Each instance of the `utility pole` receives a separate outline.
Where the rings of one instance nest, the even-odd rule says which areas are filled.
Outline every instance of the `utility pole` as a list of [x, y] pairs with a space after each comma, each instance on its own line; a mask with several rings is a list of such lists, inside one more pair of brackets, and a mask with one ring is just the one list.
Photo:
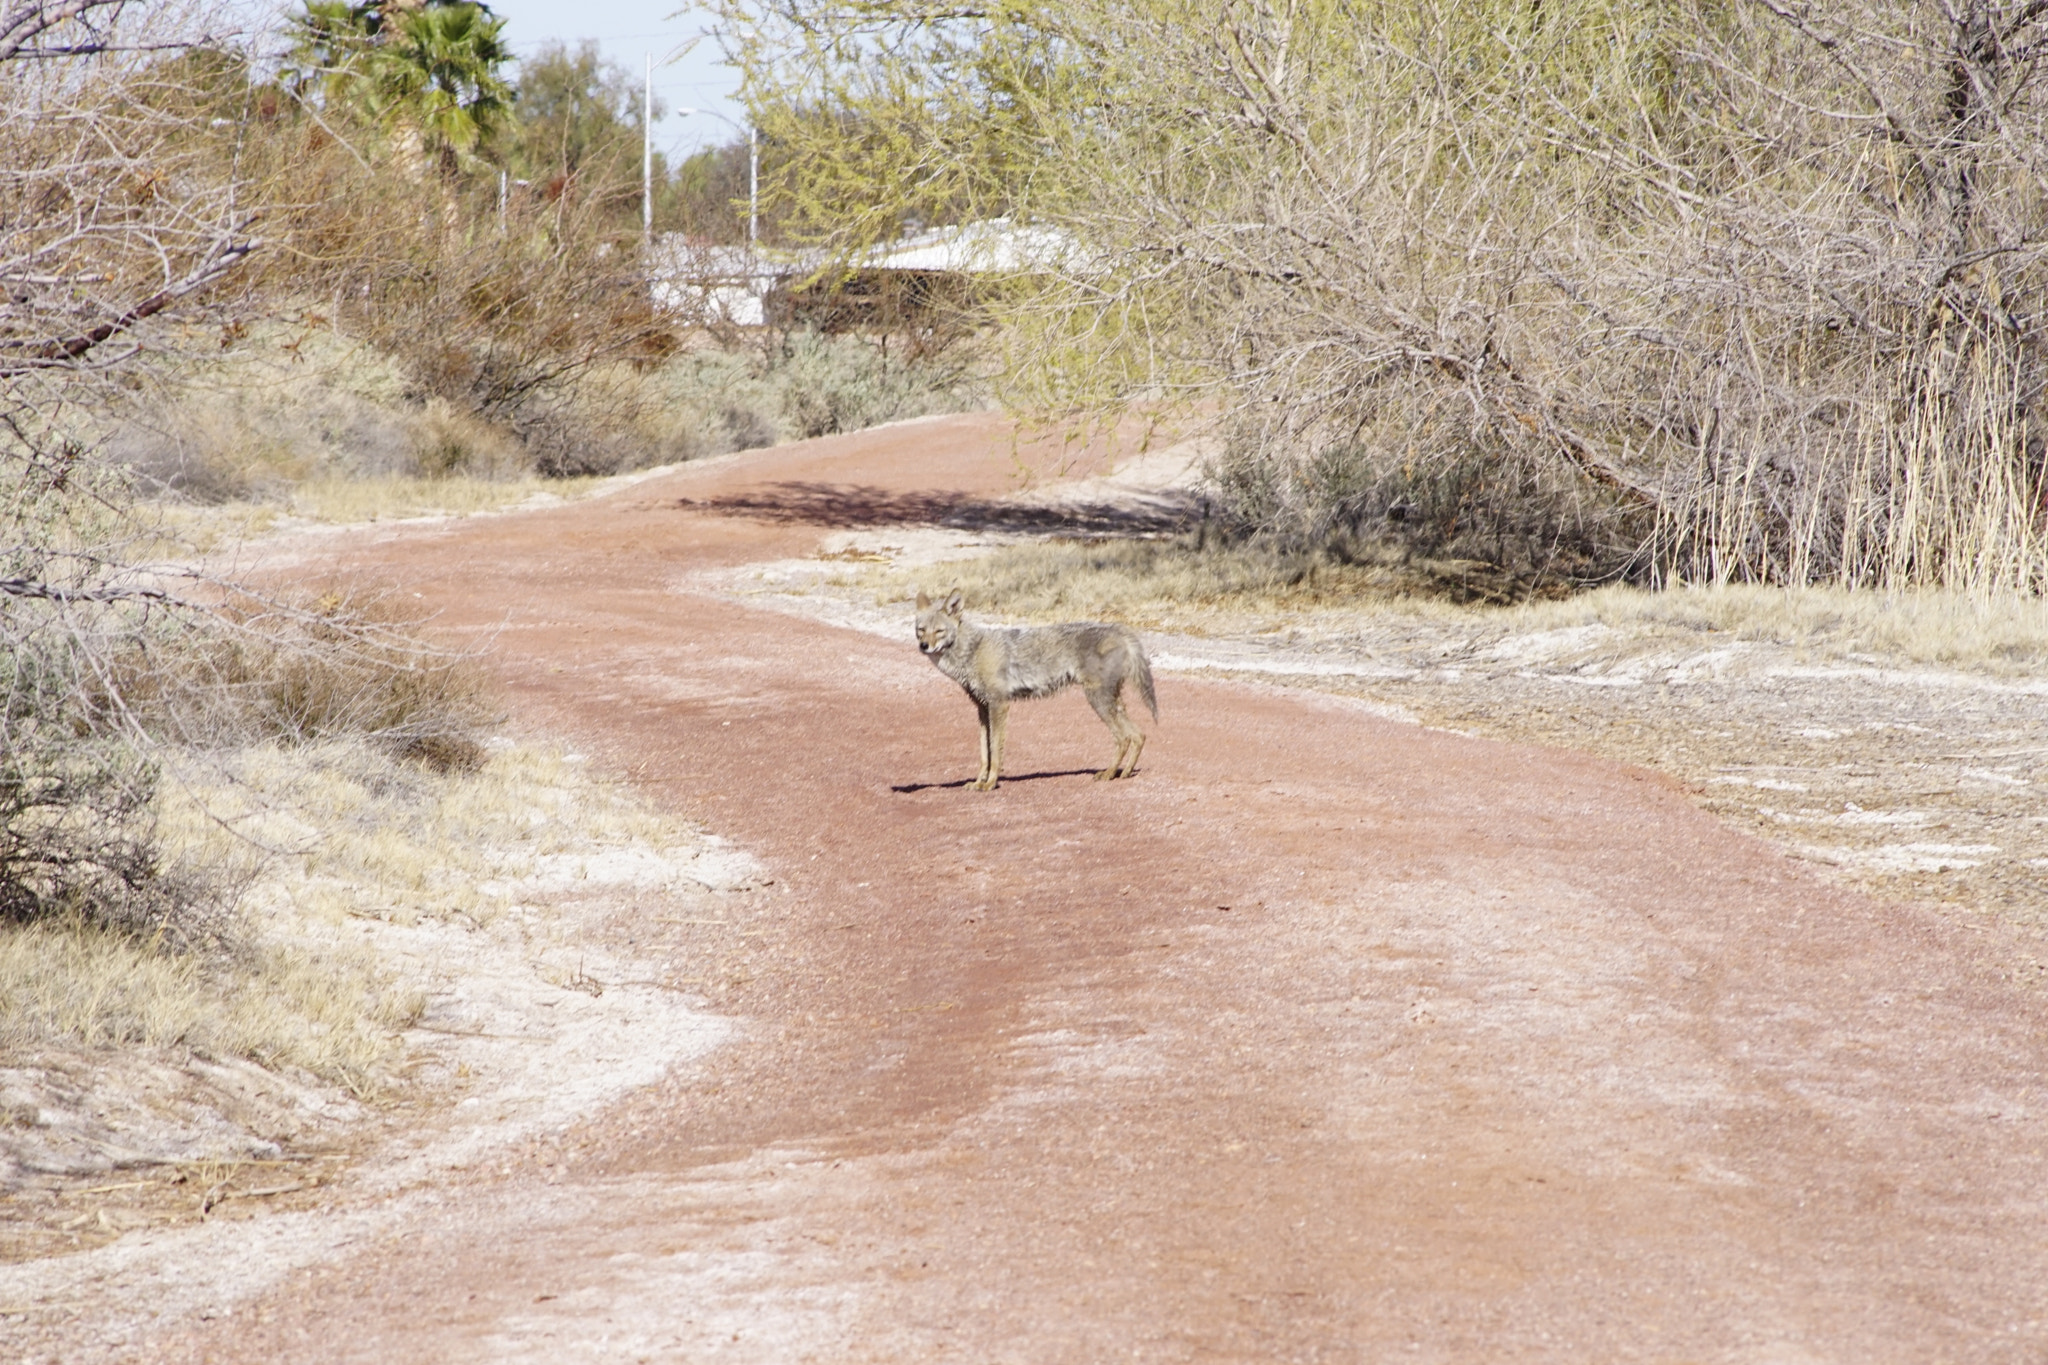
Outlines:
[[652, 119], [651, 106], [652, 76], [652, 57], [650, 52], [646, 57], [646, 74], [643, 98], [643, 248], [651, 247], [652, 233]]
[[758, 235], [758, 173], [759, 165], [757, 128], [749, 124], [750, 162], [749, 177], [750, 201], [748, 244], [751, 257], [756, 252]]

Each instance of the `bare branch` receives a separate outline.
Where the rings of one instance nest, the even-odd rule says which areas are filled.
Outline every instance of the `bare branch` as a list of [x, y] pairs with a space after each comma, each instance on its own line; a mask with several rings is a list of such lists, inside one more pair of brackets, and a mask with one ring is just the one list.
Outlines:
[[13, 359], [0, 358], [0, 377], [14, 376], [33, 370], [65, 366], [83, 358], [96, 347], [125, 332], [181, 300], [206, 288], [234, 269], [243, 259], [262, 244], [256, 238], [237, 238], [255, 219], [252, 214], [231, 231], [220, 234], [203, 257], [180, 278], [136, 303], [114, 317], [86, 331], [71, 336], [38, 341], [0, 342], [0, 357], [12, 353]]
[[22, 0], [0, 9], [0, 62], [13, 59], [45, 34], [84, 19], [102, 17], [111, 20], [126, 6], [128, 0]]

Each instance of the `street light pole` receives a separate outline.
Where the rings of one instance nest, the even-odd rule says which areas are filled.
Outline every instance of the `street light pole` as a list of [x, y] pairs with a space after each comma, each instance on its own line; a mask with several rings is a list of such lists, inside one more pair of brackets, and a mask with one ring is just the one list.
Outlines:
[[652, 232], [652, 124], [651, 103], [652, 57], [650, 52], [646, 57], [646, 74], [643, 98], [643, 247], [651, 246]]

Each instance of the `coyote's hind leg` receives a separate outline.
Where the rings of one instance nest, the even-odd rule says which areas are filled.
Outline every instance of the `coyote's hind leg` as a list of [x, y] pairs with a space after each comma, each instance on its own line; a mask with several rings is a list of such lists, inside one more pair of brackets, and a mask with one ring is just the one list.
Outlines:
[[1130, 777], [1135, 771], [1140, 754], [1146, 742], [1146, 737], [1142, 729], [1126, 719], [1126, 723], [1130, 726], [1132, 736], [1127, 746], [1119, 746], [1119, 771], [1117, 775], [1121, 777]]
[[1087, 688], [1087, 696], [1091, 706], [1109, 729], [1116, 745], [1115, 755], [1110, 766], [1096, 774], [1096, 780], [1113, 780], [1131, 775], [1136, 766], [1138, 755], [1145, 743], [1145, 734], [1129, 717], [1123, 706], [1120, 679], [1116, 684]]

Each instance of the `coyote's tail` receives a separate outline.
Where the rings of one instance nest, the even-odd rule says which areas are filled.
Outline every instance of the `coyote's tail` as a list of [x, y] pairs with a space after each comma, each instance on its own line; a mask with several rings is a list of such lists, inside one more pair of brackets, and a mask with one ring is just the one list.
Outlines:
[[1159, 719], [1158, 709], [1150, 663], [1141, 645], [1134, 651], [1136, 659], [1133, 675], [1139, 697], [1145, 703], [1155, 722]]

